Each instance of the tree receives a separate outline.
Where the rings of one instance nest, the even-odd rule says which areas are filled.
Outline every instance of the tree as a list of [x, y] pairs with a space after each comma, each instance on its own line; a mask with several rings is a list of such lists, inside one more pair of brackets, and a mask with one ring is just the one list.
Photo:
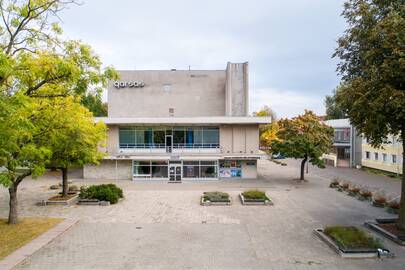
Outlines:
[[[405, 4], [403, 0], [350, 0], [345, 3], [342, 15], [348, 23], [348, 27], [344, 34], [339, 40], [334, 56], [340, 59], [338, 66], [338, 71], [342, 78], [337, 95], [338, 104], [344, 109], [353, 125], [366, 136], [374, 147], [378, 147], [385, 143], [389, 135], [399, 135], [405, 152]], [[397, 224], [400, 229], [405, 230], [405, 174], [403, 170], [399, 218]], [[405, 167], [405, 155], [403, 151], [402, 156], [404, 171]]]
[[324, 163], [320, 156], [330, 150], [332, 143], [333, 133], [333, 129], [325, 124], [320, 122], [318, 117], [311, 111], [306, 110], [304, 114], [290, 119], [282, 119], [278, 121], [279, 130], [277, 134], [277, 140], [273, 140], [271, 144], [271, 150], [275, 153], [282, 153], [287, 157], [298, 159], [302, 159], [300, 171], [300, 180], [304, 180], [304, 172], [305, 164], [307, 161], [319, 167], [324, 167]]
[[103, 146], [107, 132], [105, 124], [102, 122], [94, 123], [93, 116], [91, 112], [80, 104], [78, 100], [72, 97], [55, 100], [53, 106], [63, 110], [63, 116], [57, 121], [63, 128], [54, 129], [48, 133], [47, 143], [47, 147], [52, 150], [51, 163], [51, 167], [59, 168], [62, 172], [62, 197], [68, 196], [68, 168], [74, 166], [82, 166], [90, 163], [97, 164], [103, 155], [99, 150], [99, 146]]
[[260, 124], [259, 131], [260, 141], [260, 145], [265, 147], [268, 148], [271, 140], [276, 138], [275, 137], [276, 132], [277, 134], [276, 113], [268, 106], [264, 106], [262, 109], [257, 112], [254, 112], [253, 115], [257, 117], [271, 117], [272, 123], [261, 125]]
[[86, 93], [88, 94], [82, 96], [81, 99], [81, 103], [92, 112], [95, 117], [103, 117], [107, 116], [107, 103], [103, 103], [101, 99], [101, 96], [97, 93]]
[[339, 107], [339, 105], [336, 100], [336, 90], [334, 90], [331, 96], [328, 95], [325, 97], [324, 104], [326, 108], [326, 120], [335, 119], [341, 119], [346, 118], [346, 115], [343, 109]]
[[89, 46], [78, 41], [71, 40], [65, 41], [61, 40], [61, 29], [57, 21], [59, 11], [75, 1], [63, 0], [47, 0], [7, 1], [0, 1], [0, 69], [0, 96], [4, 112], [10, 112], [0, 118], [0, 138], [2, 145], [0, 153], [0, 166], [4, 166], [6, 170], [0, 177], [0, 183], [9, 189], [10, 199], [10, 206], [9, 223], [14, 224], [18, 222], [17, 215], [17, 187], [25, 177], [31, 175], [35, 177], [41, 175], [45, 170], [45, 166], [49, 161], [52, 151], [45, 143], [45, 139], [51, 131], [64, 128], [54, 119], [62, 119], [56, 115], [64, 112], [55, 107], [54, 101], [60, 98], [85, 95], [89, 89], [99, 93], [109, 79], [117, 79], [117, 74], [114, 69], [109, 67], [102, 69], [102, 63]]

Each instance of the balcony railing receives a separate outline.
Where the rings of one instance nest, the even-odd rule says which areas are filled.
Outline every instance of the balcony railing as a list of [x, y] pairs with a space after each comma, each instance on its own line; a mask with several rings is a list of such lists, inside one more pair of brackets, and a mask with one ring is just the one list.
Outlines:
[[[195, 144], [187, 143], [174, 143], [172, 147], [174, 149], [211, 149], [220, 148], [219, 143], [193, 143]], [[150, 144], [151, 143], [145, 144], [126, 144], [120, 143], [119, 146], [120, 149], [164, 149], [171, 146], [166, 146], [166, 144], [158, 144], [154, 143]]]

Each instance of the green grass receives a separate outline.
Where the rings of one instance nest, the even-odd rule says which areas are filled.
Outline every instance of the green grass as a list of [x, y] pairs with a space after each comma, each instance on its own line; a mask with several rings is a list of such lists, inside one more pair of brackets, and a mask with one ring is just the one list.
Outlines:
[[349, 248], [382, 248], [381, 242], [377, 239], [370, 236], [364, 231], [356, 227], [350, 226], [329, 226], [324, 229], [324, 233], [336, 242], [339, 247], [348, 249]]
[[57, 218], [25, 218], [20, 220], [20, 223], [15, 225], [9, 225], [5, 219], [0, 219], [0, 260], [4, 258], [11, 253], [17, 249], [23, 246], [45, 232], [52, 228], [61, 221], [64, 220]]
[[401, 174], [398, 174], [381, 170], [373, 168], [365, 167], [363, 165], [362, 170], [363, 170], [369, 173], [379, 175], [386, 176], [392, 178], [398, 179], [401, 180]]
[[204, 197], [204, 201], [219, 202], [228, 202], [229, 200], [229, 194], [227, 193], [216, 191], [212, 192], [204, 192], [203, 199]]
[[268, 200], [270, 199], [266, 196], [265, 192], [258, 190], [249, 190], [242, 193], [245, 199], [252, 200]]

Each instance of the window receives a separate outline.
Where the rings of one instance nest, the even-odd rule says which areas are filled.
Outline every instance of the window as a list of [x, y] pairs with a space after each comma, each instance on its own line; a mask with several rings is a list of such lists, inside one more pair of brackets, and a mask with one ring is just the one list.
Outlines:
[[383, 162], [386, 162], [387, 160], [387, 154], [383, 153], [382, 155], [383, 159]]
[[395, 164], [397, 163], [397, 156], [396, 155], [392, 155], [392, 163]]
[[133, 166], [133, 176], [136, 178], [168, 178], [168, 162], [166, 161], [134, 161]]
[[183, 177], [186, 178], [216, 178], [218, 177], [217, 166], [217, 161], [183, 161]]
[[378, 153], [376, 151], [374, 154], [374, 159], [377, 160], [378, 160]]
[[342, 142], [346, 143], [350, 141], [350, 128], [341, 128], [339, 129], [335, 129], [334, 132], [334, 141], [337, 142]]
[[368, 151], [364, 152], [366, 153], [366, 159], [370, 159], [370, 152]]

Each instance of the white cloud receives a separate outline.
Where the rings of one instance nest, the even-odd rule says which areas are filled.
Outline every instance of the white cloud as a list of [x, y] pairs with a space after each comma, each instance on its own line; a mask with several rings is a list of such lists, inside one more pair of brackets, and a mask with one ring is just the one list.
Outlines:
[[319, 115], [323, 115], [325, 111], [323, 103], [323, 96], [312, 96], [307, 93], [294, 92], [285, 90], [269, 88], [264, 88], [260, 89], [250, 89], [250, 111], [252, 112], [260, 110], [264, 106], [266, 105], [273, 109], [276, 114], [278, 118], [285, 117], [292, 117], [303, 113], [305, 109], [309, 109], [313, 111]]

